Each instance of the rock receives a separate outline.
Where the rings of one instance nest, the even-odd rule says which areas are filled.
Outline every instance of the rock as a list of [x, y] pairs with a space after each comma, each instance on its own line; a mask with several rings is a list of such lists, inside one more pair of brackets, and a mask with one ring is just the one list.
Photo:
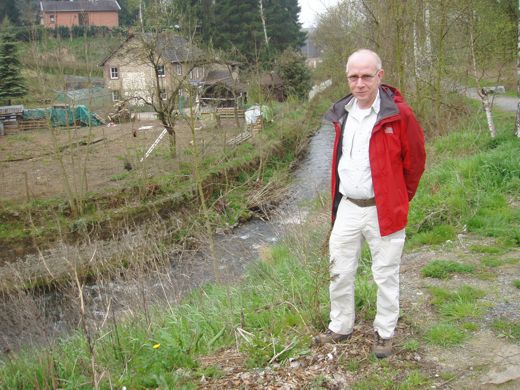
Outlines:
[[493, 362], [493, 366], [484, 378], [482, 384], [502, 384], [511, 381], [520, 380], [520, 347], [513, 345], [509, 345], [500, 352], [495, 358]]

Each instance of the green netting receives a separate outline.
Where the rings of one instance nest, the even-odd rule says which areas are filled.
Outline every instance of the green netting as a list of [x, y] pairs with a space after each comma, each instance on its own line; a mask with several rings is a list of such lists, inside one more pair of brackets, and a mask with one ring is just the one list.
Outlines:
[[74, 107], [55, 107], [44, 109], [28, 109], [23, 111], [23, 120], [38, 119], [45, 119], [50, 120], [52, 126], [54, 127], [79, 125], [80, 126], [98, 126], [104, 123], [94, 114], [89, 112], [86, 106], [80, 105]]

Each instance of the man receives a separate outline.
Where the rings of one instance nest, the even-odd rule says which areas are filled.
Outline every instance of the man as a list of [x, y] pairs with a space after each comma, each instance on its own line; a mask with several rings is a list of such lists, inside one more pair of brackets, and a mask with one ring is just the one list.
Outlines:
[[316, 337], [318, 343], [340, 342], [349, 338], [353, 330], [355, 316], [354, 281], [363, 239], [367, 240], [372, 256], [372, 272], [377, 288], [377, 313], [373, 324], [375, 335], [373, 351], [378, 358], [390, 356], [392, 349], [392, 340], [399, 315], [399, 265], [404, 244], [409, 202], [414, 196], [425, 165], [424, 135], [412, 111], [397, 89], [381, 83], [384, 73], [379, 55], [372, 51], [364, 49], [355, 52], [347, 59], [346, 74], [351, 93], [333, 105], [325, 117], [335, 125], [336, 133], [333, 152], [332, 189], [332, 217], [333, 227], [329, 241], [331, 280], [329, 290], [331, 303], [330, 322], [326, 332]]

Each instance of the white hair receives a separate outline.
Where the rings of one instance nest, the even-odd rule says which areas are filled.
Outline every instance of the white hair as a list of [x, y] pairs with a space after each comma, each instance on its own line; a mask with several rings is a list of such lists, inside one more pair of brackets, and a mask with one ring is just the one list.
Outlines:
[[352, 53], [348, 58], [346, 65], [346, 72], [348, 72], [349, 63], [350, 63], [353, 58], [361, 54], [367, 54], [373, 57], [374, 58], [377, 70], [381, 70], [382, 68], [382, 63], [381, 59], [377, 53], [369, 49], [359, 49]]

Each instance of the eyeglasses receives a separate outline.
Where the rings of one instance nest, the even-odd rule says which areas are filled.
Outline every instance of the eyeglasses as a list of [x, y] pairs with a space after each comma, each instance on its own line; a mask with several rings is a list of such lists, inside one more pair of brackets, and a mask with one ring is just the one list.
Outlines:
[[375, 74], [371, 75], [364, 75], [358, 76], [360, 75], [355, 75], [347, 76], [348, 81], [351, 83], [355, 83], [359, 80], [357, 79], [361, 79], [362, 82], [368, 82], [372, 80], [379, 72], [379, 69]]

